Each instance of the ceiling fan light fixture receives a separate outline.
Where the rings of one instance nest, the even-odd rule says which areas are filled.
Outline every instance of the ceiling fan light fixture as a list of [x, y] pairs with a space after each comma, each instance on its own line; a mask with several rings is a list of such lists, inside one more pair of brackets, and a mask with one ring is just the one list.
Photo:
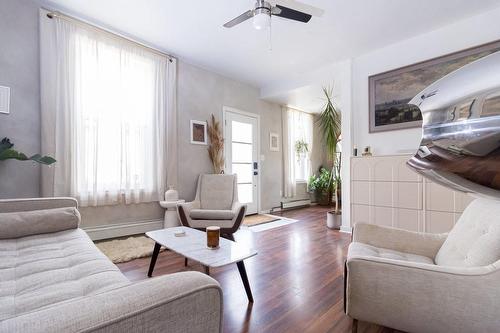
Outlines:
[[271, 13], [269, 9], [265, 8], [259, 8], [258, 10], [257, 8], [253, 19], [253, 25], [255, 29], [260, 30], [266, 29], [270, 27], [271, 21]]

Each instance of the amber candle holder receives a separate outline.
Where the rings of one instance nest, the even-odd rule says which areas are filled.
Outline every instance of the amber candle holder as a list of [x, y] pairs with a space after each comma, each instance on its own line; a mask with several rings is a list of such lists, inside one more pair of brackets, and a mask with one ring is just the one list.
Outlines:
[[219, 246], [220, 231], [220, 227], [214, 226], [210, 226], [206, 228], [207, 238], [207, 246], [212, 249], [218, 248]]

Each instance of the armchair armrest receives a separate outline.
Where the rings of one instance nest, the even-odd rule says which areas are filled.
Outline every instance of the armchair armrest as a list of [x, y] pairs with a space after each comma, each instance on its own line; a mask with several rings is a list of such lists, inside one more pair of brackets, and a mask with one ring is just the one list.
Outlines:
[[232, 229], [234, 233], [238, 230], [245, 216], [247, 206], [248, 205], [244, 204], [239, 203], [241, 202], [235, 201], [232, 206], [232, 210], [234, 214], [233, 222], [234, 222]]
[[184, 226], [190, 227], [191, 222], [190, 213], [191, 210], [200, 208], [200, 202], [195, 200], [190, 202], [180, 203], [177, 206], [177, 210], [178, 216], [181, 222]]
[[28, 313], [0, 322], [0, 332], [142, 332], [191, 332], [195, 333], [210, 332], [222, 332], [222, 294], [219, 284], [213, 279], [199, 272], [183, 272], [150, 279], [95, 295], [55, 304], [46, 308]]
[[353, 234], [353, 242], [358, 242], [363, 243], [377, 247], [389, 249], [401, 252], [410, 253], [424, 256], [434, 258], [441, 247], [448, 234], [435, 234], [415, 232], [388, 227], [384, 227], [376, 225], [363, 223], [358, 223], [354, 225]]

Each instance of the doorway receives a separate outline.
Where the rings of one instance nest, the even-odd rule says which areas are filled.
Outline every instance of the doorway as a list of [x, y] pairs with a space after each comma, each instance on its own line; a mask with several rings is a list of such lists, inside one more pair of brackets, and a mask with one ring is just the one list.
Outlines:
[[260, 122], [259, 115], [249, 113], [225, 106], [223, 110], [224, 136], [225, 169], [227, 174], [237, 174], [237, 185], [239, 202], [247, 205], [247, 215], [259, 213], [260, 204], [260, 165], [259, 161], [260, 141]]

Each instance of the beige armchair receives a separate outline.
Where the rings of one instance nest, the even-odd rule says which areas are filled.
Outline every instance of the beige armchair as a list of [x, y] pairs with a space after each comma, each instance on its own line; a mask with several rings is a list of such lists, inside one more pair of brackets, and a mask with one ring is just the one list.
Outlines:
[[409, 332], [498, 332], [500, 328], [500, 241], [500, 201], [477, 199], [468, 206], [449, 234], [433, 234], [419, 233], [366, 224], [356, 224], [353, 233], [353, 241], [350, 246], [345, 267], [345, 312], [354, 319], [353, 332], [357, 327], [357, 319]]
[[237, 183], [236, 175], [201, 174], [198, 179], [196, 196], [193, 202], [183, 203], [178, 205], [178, 212], [181, 223], [185, 226], [202, 230], [209, 226], [219, 226], [221, 229], [221, 234], [229, 239], [234, 240], [233, 235], [239, 228], [245, 215], [246, 207], [238, 202]]

